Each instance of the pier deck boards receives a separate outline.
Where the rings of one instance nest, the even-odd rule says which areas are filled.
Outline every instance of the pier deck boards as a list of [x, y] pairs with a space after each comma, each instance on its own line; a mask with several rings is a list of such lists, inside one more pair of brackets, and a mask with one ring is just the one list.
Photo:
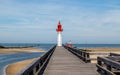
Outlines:
[[95, 64], [85, 63], [77, 57], [67, 50], [65, 48], [61, 47], [56, 47], [56, 48], [49, 62], [45, 71], [43, 75], [99, 75], [96, 70]]

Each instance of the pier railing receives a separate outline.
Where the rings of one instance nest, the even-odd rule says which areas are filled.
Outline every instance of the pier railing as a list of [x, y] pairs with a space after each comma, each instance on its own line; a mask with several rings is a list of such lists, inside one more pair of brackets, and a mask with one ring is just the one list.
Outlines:
[[114, 57], [108, 56], [110, 57], [98, 57], [97, 60], [97, 64], [96, 67], [97, 65], [97, 70], [100, 74], [105, 75], [120, 75], [120, 56]]
[[39, 59], [35, 61], [24, 69], [20, 72], [16, 75], [43, 75], [43, 73], [49, 61], [49, 60], [51, 57], [56, 47], [56, 45], [52, 47], [49, 51], [42, 55]]
[[90, 55], [89, 57], [90, 54], [88, 52], [82, 51], [76, 48], [69, 47], [64, 45], [64, 46], [67, 50], [71, 52], [75, 55], [81, 59], [85, 62], [87, 63], [90, 62]]
[[114, 53], [110, 53], [109, 57], [110, 56], [120, 56], [120, 54]]
[[88, 63], [97, 63], [97, 56], [108, 56], [110, 54], [107, 52], [96, 52], [83, 49], [78, 49], [77, 47], [73, 48], [75, 47], [69, 47], [65, 45], [64, 46], [64, 47], [77, 56], [85, 62]]

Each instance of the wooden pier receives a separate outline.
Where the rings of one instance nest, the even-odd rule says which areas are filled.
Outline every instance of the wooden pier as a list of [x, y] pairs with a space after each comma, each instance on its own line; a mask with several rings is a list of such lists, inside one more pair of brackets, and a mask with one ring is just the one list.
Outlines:
[[89, 62], [91, 61], [89, 57], [89, 53], [81, 52], [80, 50], [73, 48], [65, 46], [63, 47], [56, 47], [56, 45], [52, 47], [49, 51], [44, 54], [37, 60], [32, 63], [24, 69], [17, 74], [18, 75], [120, 75], [120, 54], [112, 53], [108, 54], [110, 55], [106, 57], [98, 57], [97, 59], [97, 63], [96, 65]]
[[49, 51], [44, 54], [37, 60], [32, 63], [24, 69], [17, 74], [18, 75], [101, 75], [97, 72], [97, 68], [95, 64], [89, 63], [89, 55], [87, 55], [83, 53], [82, 54], [81, 56], [81, 52], [80, 52], [77, 50], [76, 49], [65, 46], [63, 47], [56, 47], [56, 45], [52, 47], [52, 49], [51, 47]]
[[96, 68], [95, 64], [87, 63], [84, 62], [74, 55], [69, 51], [63, 47], [56, 47], [56, 48], [50, 59], [50, 60], [43, 74], [44, 75], [99, 75], [97, 71], [96, 72]]

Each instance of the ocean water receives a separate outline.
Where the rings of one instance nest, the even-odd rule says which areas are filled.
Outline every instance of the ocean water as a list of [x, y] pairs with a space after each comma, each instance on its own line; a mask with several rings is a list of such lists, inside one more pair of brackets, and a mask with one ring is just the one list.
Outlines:
[[[49, 50], [51, 47], [55, 45], [56, 44], [43, 44], [29, 43], [0, 43], [0, 45], [7, 47], [25, 47], [32, 46], [37, 48], [41, 48], [45, 50]], [[80, 48], [93, 48], [91, 47], [98, 48], [103, 48], [101, 47], [106, 48], [113, 48], [111, 47], [115, 48], [119, 48], [120, 46], [120, 44], [73, 44], [73, 46]]]

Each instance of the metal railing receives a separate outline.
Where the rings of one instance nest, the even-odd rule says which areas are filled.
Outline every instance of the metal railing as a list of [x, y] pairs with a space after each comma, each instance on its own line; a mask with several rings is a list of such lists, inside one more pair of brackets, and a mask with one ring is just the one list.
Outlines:
[[112, 58], [110, 57], [98, 57], [97, 59], [97, 63], [96, 67], [97, 65], [97, 70], [100, 74], [105, 75], [120, 75], [120, 63], [109, 58]]
[[73, 53], [73, 54], [77, 56], [85, 62], [87, 63], [91, 61], [90, 58], [89, 54], [90, 55], [88, 52], [87, 52], [79, 50], [76, 48], [74, 48], [63, 45], [67, 50]]
[[56, 47], [56, 45], [52, 47], [49, 51], [44, 54], [38, 59], [24, 69], [17, 74], [18, 75], [43, 75], [43, 73], [52, 55]]
[[114, 53], [110, 53], [109, 57], [110, 56], [120, 56], [120, 54]]

